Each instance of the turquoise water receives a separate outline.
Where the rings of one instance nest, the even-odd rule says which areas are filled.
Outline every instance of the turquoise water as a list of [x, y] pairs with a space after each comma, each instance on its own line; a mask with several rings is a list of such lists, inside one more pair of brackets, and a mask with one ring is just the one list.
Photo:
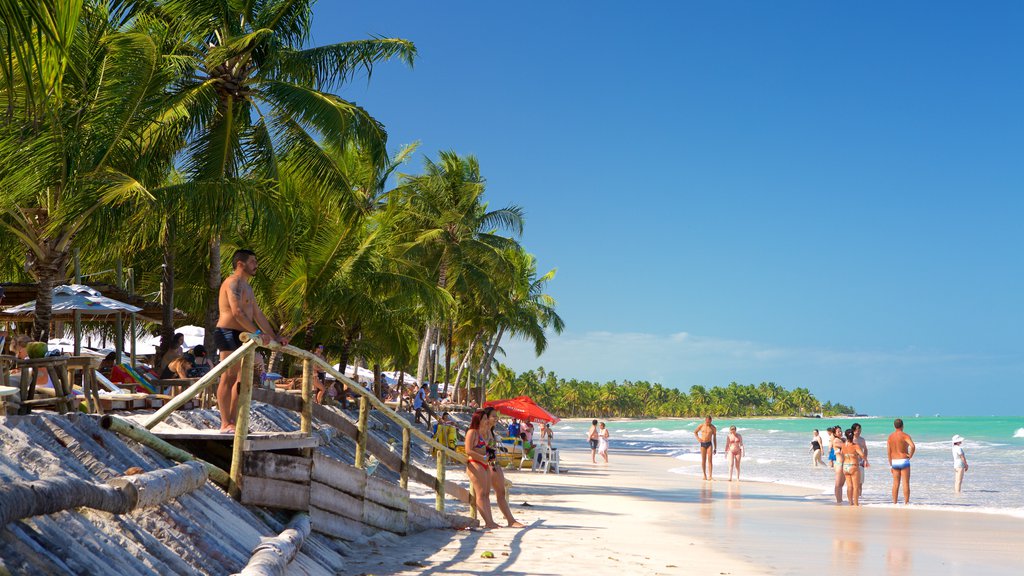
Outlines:
[[[1024, 517], [1024, 485], [1018, 480], [1024, 471], [1024, 417], [910, 417], [904, 417], [905, 429], [917, 446], [911, 473], [911, 501], [913, 505], [963, 511], [1006, 514]], [[834, 470], [828, 467], [813, 467], [809, 450], [813, 429], [823, 430], [832, 425], [841, 425], [844, 430], [857, 420], [868, 443], [870, 468], [866, 472], [862, 504], [869, 506], [889, 506], [892, 481], [885, 452], [887, 436], [893, 431], [892, 417], [868, 417], [864, 418], [784, 419], [716, 419], [720, 454], [714, 458], [714, 477], [726, 481], [730, 473], [723, 452], [729, 425], [735, 425], [744, 439], [747, 454], [742, 463], [742, 479], [796, 485], [811, 489], [810, 501], [833, 502]], [[617, 447], [663, 454], [676, 458], [680, 465], [672, 471], [680, 474], [700, 476], [699, 450], [693, 432], [701, 419], [665, 419], [661, 420], [619, 420], [607, 422], [612, 438], [610, 454]], [[962, 495], [953, 494], [951, 438], [955, 433], [965, 437], [964, 447], [970, 468], [966, 475]], [[556, 441], [583, 448], [589, 421], [564, 421], [555, 427]]]

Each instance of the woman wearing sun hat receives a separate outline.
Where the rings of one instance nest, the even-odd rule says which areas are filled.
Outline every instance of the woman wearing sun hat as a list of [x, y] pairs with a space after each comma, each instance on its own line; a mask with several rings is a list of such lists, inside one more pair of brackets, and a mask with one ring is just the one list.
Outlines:
[[954, 472], [954, 492], [960, 494], [964, 475], [968, 468], [966, 457], [962, 445], [964, 438], [959, 435], [954, 435], [951, 440], [952, 444], [952, 449]]

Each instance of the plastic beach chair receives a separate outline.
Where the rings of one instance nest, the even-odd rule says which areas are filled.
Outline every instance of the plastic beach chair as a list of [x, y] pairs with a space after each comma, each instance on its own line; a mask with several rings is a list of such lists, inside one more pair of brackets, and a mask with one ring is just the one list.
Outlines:
[[533, 468], [534, 473], [542, 469], [545, 474], [553, 467], [556, 474], [559, 473], [559, 458], [557, 449], [549, 446], [546, 444], [542, 444], [536, 448], [540, 455], [540, 460], [538, 465]]

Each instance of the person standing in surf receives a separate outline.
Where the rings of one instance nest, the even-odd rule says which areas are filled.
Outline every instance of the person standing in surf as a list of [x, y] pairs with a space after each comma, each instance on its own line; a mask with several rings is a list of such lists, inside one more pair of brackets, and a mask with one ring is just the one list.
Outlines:
[[701, 462], [704, 480], [708, 481], [712, 480], [713, 466], [712, 458], [717, 452], [717, 429], [712, 423], [712, 417], [708, 415], [705, 420], [695, 431], [695, 436], [698, 440], [700, 444]]
[[892, 491], [892, 503], [897, 504], [900, 486], [902, 483], [905, 504], [909, 504], [910, 492], [910, 461], [916, 449], [915, 445], [910, 436], [903, 431], [904, 422], [899, 417], [893, 421], [895, 430], [887, 439], [887, 451], [893, 478]]

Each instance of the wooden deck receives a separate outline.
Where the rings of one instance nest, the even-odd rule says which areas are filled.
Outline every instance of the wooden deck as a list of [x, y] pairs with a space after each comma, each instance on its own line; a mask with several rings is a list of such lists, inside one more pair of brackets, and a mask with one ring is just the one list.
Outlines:
[[[320, 444], [319, 437], [307, 435], [300, 432], [250, 432], [243, 446], [244, 451], [266, 451], [317, 448]], [[173, 443], [200, 441], [222, 443], [226, 445], [232, 445], [234, 438], [234, 434], [222, 433], [218, 430], [213, 429], [199, 430], [182, 430], [160, 425], [153, 430], [153, 434], [166, 441]]]

